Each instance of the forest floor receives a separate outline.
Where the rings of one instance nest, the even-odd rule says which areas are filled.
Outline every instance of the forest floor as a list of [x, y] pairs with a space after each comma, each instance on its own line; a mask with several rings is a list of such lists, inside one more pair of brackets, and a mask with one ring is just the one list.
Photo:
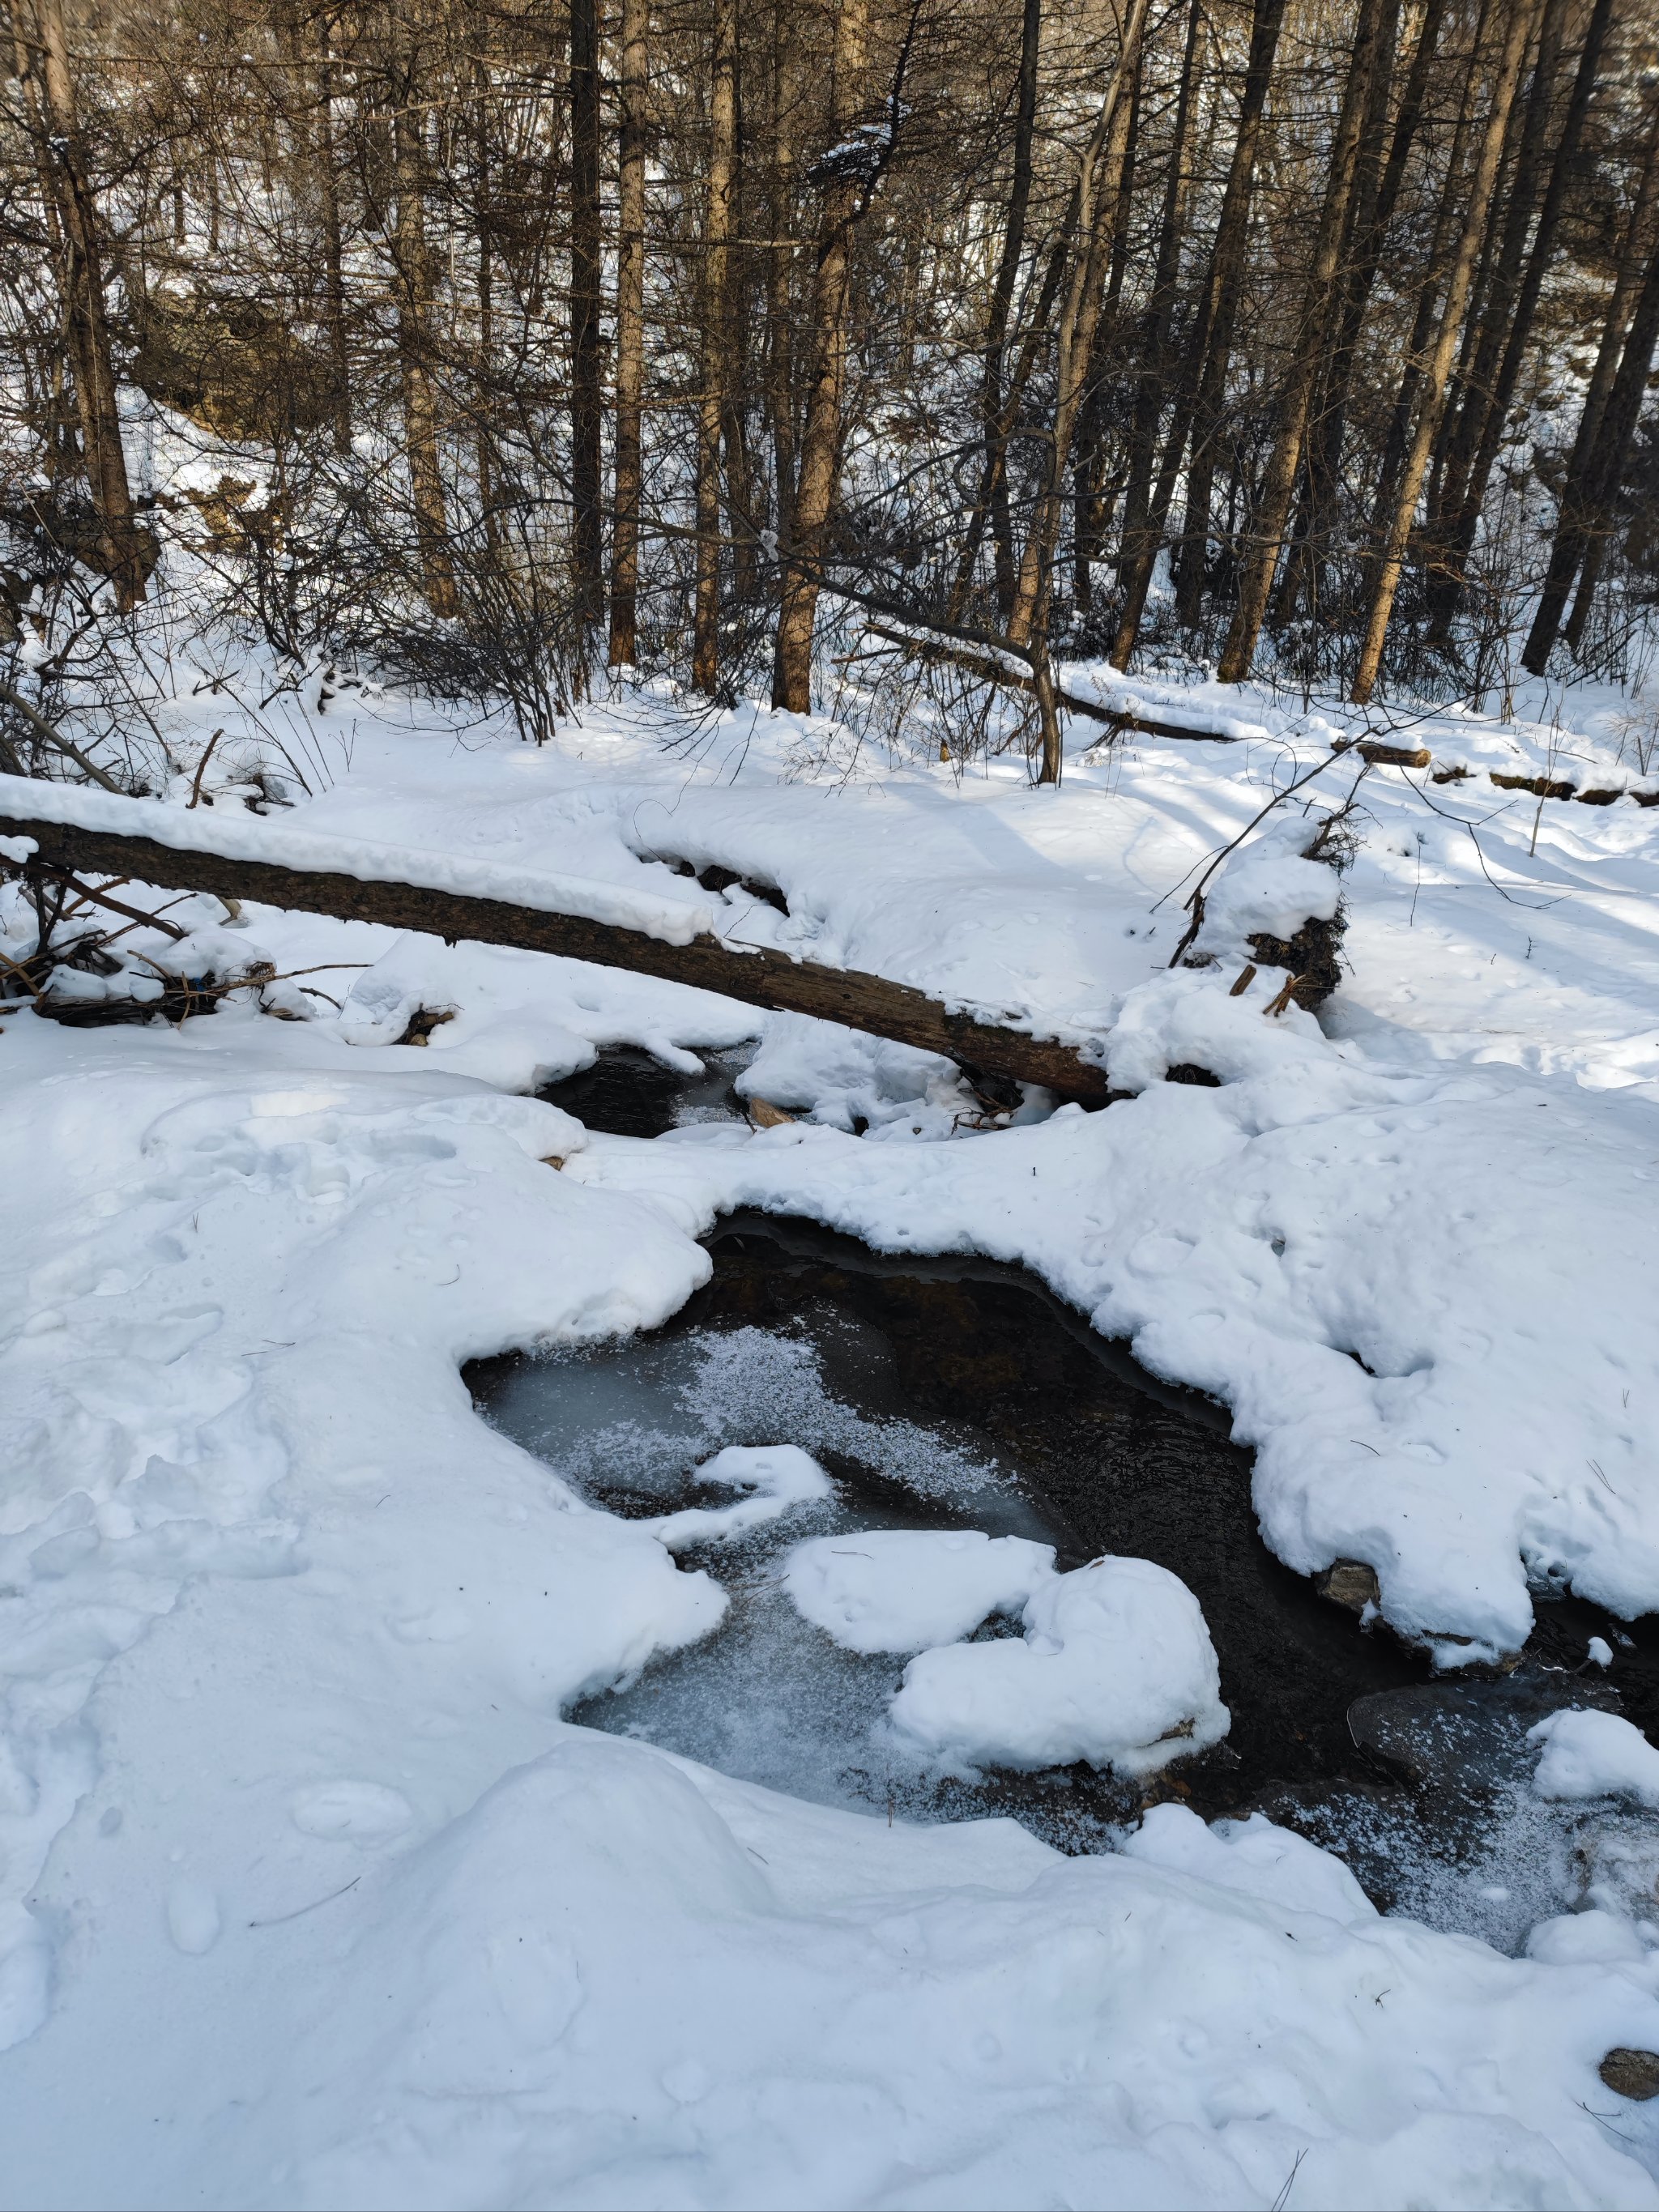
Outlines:
[[[726, 928], [1104, 1048], [1121, 1102], [1093, 1114], [1035, 1097], [1000, 1124], [940, 1060], [620, 971], [250, 907], [232, 933], [210, 898], [175, 912], [331, 995], [150, 1026], [73, 1028], [16, 1011], [0, 1024], [6, 1188], [0, 1606], [9, 1655], [0, 1750], [0, 2203], [21, 2205], [1647, 2205], [1659, 2203], [1659, 2117], [1596, 2078], [1609, 2048], [1659, 2049], [1659, 1930], [1628, 1885], [1562, 1872], [1553, 1911], [1506, 1947], [1375, 1908], [1339, 1859], [1266, 1820], [1210, 1826], [1170, 1802], [1103, 1852], [1064, 1857], [1010, 1819], [916, 1826], [787, 1796], [559, 1715], [714, 1630], [727, 1607], [714, 1547], [685, 1566], [650, 1528], [597, 1507], [476, 1413], [461, 1365], [516, 1346], [574, 1346], [665, 1322], [708, 1276], [701, 1235], [736, 1207], [810, 1217], [891, 1253], [974, 1252], [1028, 1267], [1157, 1375], [1219, 1400], [1249, 1448], [1262, 1536], [1290, 1568], [1369, 1567], [1382, 1622], [1449, 1670], [1507, 1664], [1554, 1589], [1602, 1609], [1617, 1692], [1616, 1624], [1659, 1608], [1659, 806], [1613, 698], [1521, 699], [1522, 722], [1425, 714], [1410, 735], [1462, 778], [1377, 767], [1358, 788], [1342, 985], [1319, 1013], [1273, 1012], [1274, 970], [1234, 994], [1243, 939], [1302, 888], [1281, 807], [1212, 894], [1206, 969], [1170, 968], [1198, 873], [1300, 774], [1326, 763], [1288, 808], [1346, 798], [1358, 764], [1330, 752], [1333, 718], [1230, 692], [1238, 743], [1077, 739], [1061, 789], [1032, 790], [1018, 759], [958, 775], [749, 706], [698, 721], [651, 695], [595, 707], [545, 749], [387, 702], [305, 708], [330, 783], [283, 823], [449, 860], [577, 875], [639, 900], [708, 899], [674, 862], [778, 887], [788, 913], [730, 885]], [[799, 1117], [767, 1128], [696, 1117], [652, 1140], [592, 1132], [535, 1094], [623, 1043], [675, 1064], [759, 1036], [741, 1086]], [[1080, 1685], [1083, 1702], [1167, 1692], [1201, 1739], [1216, 1723], [1202, 1629], [1176, 1607]], [[1550, 1768], [1557, 1797], [1601, 1813], [1659, 1795], [1633, 1733]], [[967, 1698], [932, 1747], [962, 1764], [997, 1739], [994, 1696]], [[1493, 784], [1492, 770], [1626, 794], [1598, 805]], [[181, 759], [227, 711], [211, 697], [178, 708]], [[1024, 1650], [1066, 1660], [1072, 1632], [1052, 1604]], [[794, 1475], [742, 1475], [780, 1513]]]

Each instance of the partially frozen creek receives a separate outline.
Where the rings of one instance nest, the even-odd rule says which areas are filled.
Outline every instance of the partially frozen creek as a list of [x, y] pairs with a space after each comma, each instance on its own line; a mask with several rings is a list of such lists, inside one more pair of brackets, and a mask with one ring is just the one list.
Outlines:
[[[1255, 1528], [1249, 1455], [1231, 1443], [1223, 1411], [1151, 1376], [1026, 1276], [986, 1261], [884, 1258], [808, 1224], [737, 1215], [710, 1237], [714, 1278], [663, 1331], [576, 1355], [483, 1362], [470, 1376], [480, 1410], [598, 1508], [641, 1519], [724, 1502], [696, 1473], [726, 1447], [796, 1445], [823, 1466], [834, 1488], [736, 1536], [681, 1548], [684, 1565], [706, 1569], [729, 1594], [731, 1609], [715, 1634], [574, 1709], [578, 1723], [647, 1740], [727, 1772], [808, 1799], [909, 1820], [1009, 1813], [1065, 1850], [1105, 1849], [1147, 1803], [1176, 1796], [1209, 1817], [1262, 1809], [1340, 1852], [1377, 1901], [1513, 1948], [1547, 1914], [1599, 1899], [1638, 1918], [1658, 1912], [1659, 1827], [1649, 1815], [1544, 1805], [1530, 1793], [1527, 1728], [1564, 1703], [1619, 1705], [1650, 1724], [1659, 1668], [1645, 1623], [1626, 1633], [1572, 1603], [1540, 1603], [1539, 1630], [1519, 1670], [1505, 1677], [1434, 1681], [1425, 1657], [1359, 1623], [1268, 1555]], [[1194, 1593], [1214, 1644], [1231, 1726], [1224, 1741], [1139, 1779], [1076, 1763], [1034, 1773], [921, 1759], [887, 1724], [904, 1657], [848, 1650], [802, 1616], [781, 1583], [781, 1568], [796, 1545], [899, 1528], [972, 1529], [1052, 1545], [1062, 1571], [1107, 1553], [1156, 1561]], [[722, 1111], [718, 1081], [641, 1101], [628, 1067], [601, 1065], [581, 1102], [597, 1126], [607, 1103], [668, 1123]], [[1611, 1675], [1582, 1665], [1589, 1634], [1618, 1638]], [[1017, 1618], [987, 1620], [975, 1638], [1019, 1635]]]

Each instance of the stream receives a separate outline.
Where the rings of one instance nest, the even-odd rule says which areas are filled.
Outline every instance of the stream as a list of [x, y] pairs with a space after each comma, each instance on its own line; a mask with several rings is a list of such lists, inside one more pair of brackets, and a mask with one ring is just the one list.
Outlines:
[[[1564, 1704], [1606, 1705], [1650, 1729], [1659, 1722], [1659, 1638], [1653, 1619], [1622, 1625], [1571, 1599], [1540, 1594], [1537, 1629], [1517, 1667], [1436, 1677], [1425, 1656], [1325, 1597], [1267, 1553], [1250, 1506], [1251, 1454], [1231, 1442], [1225, 1408], [1155, 1377], [1029, 1274], [990, 1261], [885, 1256], [811, 1223], [746, 1212], [723, 1218], [707, 1239], [713, 1278], [663, 1329], [571, 1354], [501, 1356], [466, 1371], [478, 1411], [596, 1506], [632, 1518], [710, 1503], [690, 1474], [725, 1446], [799, 1445], [833, 1478], [834, 1492], [728, 1540], [681, 1552], [725, 1586], [732, 1602], [715, 1634], [570, 1711], [575, 1723], [646, 1740], [749, 1781], [881, 1817], [929, 1820], [1007, 1814], [1064, 1851], [1102, 1850], [1149, 1804], [1174, 1798], [1210, 1819], [1262, 1811], [1338, 1853], [1377, 1904], [1514, 1950], [1539, 1918], [1589, 1902], [1659, 1918], [1659, 1819], [1607, 1808], [1547, 1805], [1529, 1790], [1532, 1723]], [[896, 1753], [882, 1720], [906, 1662], [846, 1650], [799, 1615], [779, 1583], [781, 1559], [804, 1539], [886, 1528], [976, 1529], [1053, 1544], [1062, 1571], [1109, 1552], [1149, 1559], [1179, 1576], [1200, 1601], [1217, 1654], [1232, 1728], [1223, 1742], [1135, 1782], [1080, 1765], [1036, 1773], [942, 1774]], [[746, 1054], [710, 1054], [704, 1075], [689, 1079], [624, 1047], [545, 1094], [593, 1128], [645, 1138], [689, 1122], [742, 1115], [732, 1084]], [[1616, 1652], [1607, 1673], [1583, 1662], [1596, 1633]], [[1018, 1621], [994, 1616], [975, 1636], [1019, 1634]]]

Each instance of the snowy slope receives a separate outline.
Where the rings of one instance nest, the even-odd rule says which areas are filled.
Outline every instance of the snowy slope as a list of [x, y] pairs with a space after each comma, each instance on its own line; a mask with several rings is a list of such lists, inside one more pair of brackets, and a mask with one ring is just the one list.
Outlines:
[[[745, 1011], [639, 979], [256, 911], [248, 933], [283, 963], [373, 960], [340, 1016], [279, 1024], [236, 1006], [182, 1030], [69, 1031], [17, 1013], [0, 1030], [9, 1183], [0, 1373], [6, 1698], [0, 1774], [3, 2202], [18, 2204], [1653, 2204], [1659, 2136], [1594, 2074], [1610, 2045], [1659, 2046], [1659, 1965], [1634, 1928], [1597, 1963], [1553, 1941], [1524, 1960], [1374, 1912], [1336, 1862], [1267, 1823], [1215, 1831], [1164, 1807], [1119, 1856], [1066, 1861], [1006, 1822], [916, 1831], [801, 1805], [560, 1721], [561, 1708], [718, 1623], [725, 1595], [641, 1527], [593, 1510], [475, 1417], [456, 1370], [469, 1356], [653, 1325], [703, 1279], [695, 1235], [718, 1206], [799, 1207], [896, 1249], [973, 1248], [1026, 1261], [1160, 1370], [1223, 1396], [1256, 1447], [1263, 1529], [1295, 1566], [1370, 1559], [1392, 1616], [1460, 1656], [1525, 1636], [1528, 1572], [1565, 1574], [1617, 1610], [1659, 1604], [1654, 1405], [1655, 813], [1418, 792], [1395, 770], [1367, 779], [1368, 842], [1351, 878], [1352, 977], [1318, 1026], [1209, 971], [1165, 977], [1183, 875], [1252, 817], [1291, 757], [1284, 741], [1200, 750], [1149, 741], [1040, 795], [1000, 772], [958, 790], [944, 770], [794, 781], [805, 736], [740, 715], [688, 766], [631, 709], [544, 753], [411, 732], [369, 738], [306, 825], [672, 896], [671, 854], [778, 882], [813, 950], [1083, 1036], [1117, 1029], [1135, 1100], [949, 1140], [944, 1109], [860, 1140], [830, 1126], [605, 1139], [510, 1090], [629, 1035], [673, 1050], [752, 1032]], [[459, 1008], [423, 1048], [391, 1043], [416, 1003]], [[1152, 1080], [1201, 1041], [1218, 1090]], [[844, 1038], [794, 1036], [797, 1069], [858, 1053]]]

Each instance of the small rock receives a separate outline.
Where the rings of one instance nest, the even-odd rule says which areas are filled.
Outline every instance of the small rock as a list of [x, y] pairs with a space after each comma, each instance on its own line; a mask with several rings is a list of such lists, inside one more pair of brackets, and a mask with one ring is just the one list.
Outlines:
[[1632, 2100], [1647, 2101], [1659, 2095], [1659, 2052], [1620, 2046], [1609, 2051], [1601, 2062], [1597, 2070], [1603, 2083], [1614, 2093]]
[[1378, 1602], [1381, 1590], [1374, 1568], [1363, 1561], [1339, 1559], [1327, 1571], [1313, 1578], [1317, 1594], [1358, 1614]]

